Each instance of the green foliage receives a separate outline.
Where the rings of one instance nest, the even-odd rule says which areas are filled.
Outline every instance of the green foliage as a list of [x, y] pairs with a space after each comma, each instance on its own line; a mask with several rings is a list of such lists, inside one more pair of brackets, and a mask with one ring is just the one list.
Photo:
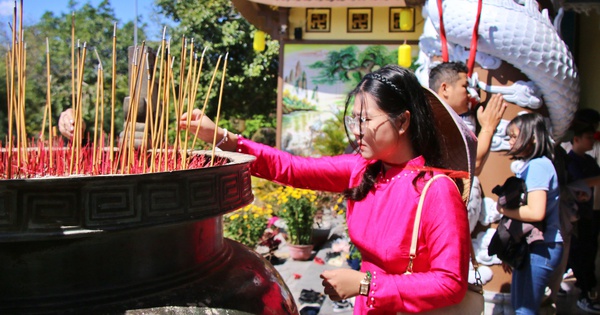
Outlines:
[[345, 209], [344, 196], [335, 193], [297, 189], [290, 187], [285, 187], [270, 181], [256, 177], [252, 177], [252, 185], [255, 198], [253, 204], [224, 216], [224, 232], [225, 236], [238, 241], [251, 247], [255, 246], [260, 241], [269, 219], [274, 215], [286, 221], [289, 242], [293, 244], [311, 244], [313, 220], [316, 209], [328, 208], [340, 215], [344, 214]]
[[268, 116], [261, 114], [256, 114], [244, 119], [242, 115], [237, 115], [233, 117], [228, 120], [222, 120], [218, 123], [220, 127], [225, 128], [234, 133], [243, 135], [246, 138], [250, 139], [259, 129], [266, 128], [276, 128], [276, 119], [274, 114]]
[[[205, 63], [211, 67], [215, 66], [219, 56], [224, 56], [228, 52], [226, 78], [226, 84], [223, 89], [221, 115], [224, 120], [235, 117], [254, 117], [258, 115], [264, 115], [268, 117], [276, 112], [276, 94], [279, 46], [277, 41], [267, 40], [267, 49], [262, 52], [255, 52], [252, 47], [255, 28], [240, 15], [228, 0], [192, 0], [184, 1], [158, 0], [159, 11], [179, 24], [176, 28], [170, 30], [172, 37], [177, 38], [184, 36], [194, 36], [197, 46], [207, 47]], [[215, 118], [218, 102], [218, 97], [211, 97], [207, 110], [207, 115]], [[198, 96], [203, 99], [209, 84], [201, 84]], [[204, 71], [201, 82], [210, 82], [211, 71]], [[246, 137], [259, 128], [243, 132]], [[218, 96], [219, 89], [213, 87], [212, 94]], [[173, 43], [174, 51], [178, 51], [178, 47], [181, 43]]]
[[348, 145], [347, 135], [344, 131], [344, 111], [339, 111], [335, 118], [325, 121], [323, 128], [318, 136], [314, 140], [314, 146], [316, 153], [326, 156], [331, 156], [344, 153], [345, 150]]
[[272, 213], [271, 205], [259, 206], [252, 204], [224, 216], [224, 236], [231, 239], [235, 240], [252, 248], [256, 246], [260, 240], [267, 226], [267, 222]]
[[264, 115], [255, 115], [248, 119], [247, 118], [245, 125], [245, 130], [241, 133], [246, 137], [252, 137], [259, 129], [266, 128], [276, 128], [276, 119], [274, 115], [267, 117]]
[[360, 269], [360, 265], [362, 264], [362, 256], [360, 252], [352, 242], [350, 244], [350, 248], [349, 253], [347, 259], [352, 260], [358, 260], [359, 262], [358, 268], [359, 267]]
[[314, 215], [318, 205], [314, 202], [318, 199], [315, 191], [294, 188], [290, 187], [281, 187], [277, 190], [276, 197], [276, 202], [279, 208], [276, 214], [286, 222], [288, 235], [288, 240], [290, 244], [301, 245], [306, 245], [311, 244], [312, 228]]

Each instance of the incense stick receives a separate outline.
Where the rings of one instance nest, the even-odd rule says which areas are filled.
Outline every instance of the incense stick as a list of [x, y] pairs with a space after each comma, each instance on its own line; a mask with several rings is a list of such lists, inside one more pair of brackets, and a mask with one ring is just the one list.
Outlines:
[[111, 167], [110, 173], [112, 174], [114, 173], [114, 169], [113, 165], [114, 161], [114, 137], [115, 139], [114, 130], [115, 110], [116, 88], [116, 28], [117, 24], [115, 21], [113, 30], [112, 51], [112, 62], [111, 97], [111, 123], [109, 139], [110, 142], [109, 147], [109, 160]]
[[97, 156], [99, 144], [98, 129], [99, 121], [99, 109], [101, 96], [102, 82], [103, 70], [102, 63], [100, 57], [96, 48], [94, 50], [97, 60], [98, 58], [97, 76], [96, 95], [95, 108], [94, 131], [92, 147], [92, 174], [97, 175], [98, 171], [96, 167], [100, 163], [97, 163]]
[[[207, 93], [205, 96], [205, 98], [201, 112], [201, 115], [199, 120], [201, 124], [201, 122], [205, 113], [206, 108], [212, 87], [219, 67], [222, 56], [219, 56], [217, 63], [210, 82]], [[198, 136], [199, 128], [197, 128], [194, 137], [192, 148], [194, 148]], [[190, 119], [188, 116], [188, 129], [189, 127]]]
[[219, 95], [217, 111], [217, 115], [215, 121], [215, 131], [213, 139], [212, 152], [211, 157], [210, 166], [214, 166], [214, 158], [216, 146], [215, 147], [216, 141], [216, 139], [218, 131], [218, 124], [220, 116], [221, 105], [222, 99], [222, 95], [225, 81], [228, 55], [228, 52], [227, 52], [224, 59], [223, 69], [220, 88]]

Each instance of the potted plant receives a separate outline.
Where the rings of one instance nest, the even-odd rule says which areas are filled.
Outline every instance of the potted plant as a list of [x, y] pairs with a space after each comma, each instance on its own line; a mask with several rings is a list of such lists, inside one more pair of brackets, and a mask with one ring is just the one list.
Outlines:
[[257, 244], [261, 242], [261, 239], [267, 227], [268, 221], [272, 214], [272, 209], [268, 206], [259, 206], [255, 204], [251, 204], [225, 215], [223, 221], [224, 236], [231, 239], [239, 242], [251, 248], [255, 248]]
[[295, 260], [308, 260], [311, 256], [313, 247], [312, 240], [312, 232], [315, 212], [317, 208], [315, 203], [317, 196], [314, 191], [289, 187], [280, 187], [277, 192], [277, 204], [279, 209], [277, 215], [286, 222], [288, 246], [291, 258]]

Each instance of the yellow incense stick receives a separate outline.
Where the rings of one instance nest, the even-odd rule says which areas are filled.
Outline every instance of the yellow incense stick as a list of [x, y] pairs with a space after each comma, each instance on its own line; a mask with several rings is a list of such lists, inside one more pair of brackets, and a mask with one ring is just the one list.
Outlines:
[[224, 60], [222, 75], [218, 101], [217, 114], [215, 121], [215, 130], [213, 138], [212, 152], [210, 166], [214, 166], [214, 158], [216, 147], [216, 145], [215, 147], [218, 130], [218, 124], [220, 116], [221, 105], [222, 99], [222, 95], [225, 81], [228, 55], [228, 53], [226, 53]]
[[111, 124], [110, 128], [109, 141], [109, 160], [111, 167], [110, 173], [113, 174], [114, 172], [113, 161], [114, 163], [114, 144], [115, 132], [114, 128], [115, 112], [116, 86], [116, 27], [117, 23], [114, 23], [113, 33], [112, 50], [112, 62], [111, 95]]
[[[209, 85], [208, 88], [203, 105], [201, 112], [201, 116], [199, 121], [201, 122], [203, 118], [207, 105], [208, 101], [217, 72], [219, 68], [220, 63], [222, 56], [219, 56], [218, 60]], [[192, 148], [194, 148], [200, 128], [197, 128], [194, 137], [193, 141]], [[190, 121], [190, 117], [188, 117], [188, 129], [189, 127]]]

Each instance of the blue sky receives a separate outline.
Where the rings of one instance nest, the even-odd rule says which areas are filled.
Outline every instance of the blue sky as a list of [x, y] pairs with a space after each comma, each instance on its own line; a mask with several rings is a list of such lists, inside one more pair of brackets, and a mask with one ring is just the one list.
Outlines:
[[[137, 14], [141, 17], [141, 21], [147, 23], [149, 28], [147, 30], [151, 39], [159, 39], [161, 35], [162, 26], [151, 19], [155, 5], [153, 4], [154, 0], [109, 0], [110, 4], [113, 8], [116, 16], [122, 24], [134, 20], [137, 2]], [[24, 0], [23, 3], [24, 24], [35, 24], [46, 11], [50, 11], [55, 13], [55, 15], [63, 13], [70, 13], [68, 7], [69, 0]], [[15, 0], [0, 0], [0, 22], [6, 26], [8, 22], [12, 22], [12, 17]], [[82, 7], [85, 3], [89, 3], [95, 7], [103, 0], [77, 0], [77, 7]], [[17, 0], [18, 6], [21, 0]]]

